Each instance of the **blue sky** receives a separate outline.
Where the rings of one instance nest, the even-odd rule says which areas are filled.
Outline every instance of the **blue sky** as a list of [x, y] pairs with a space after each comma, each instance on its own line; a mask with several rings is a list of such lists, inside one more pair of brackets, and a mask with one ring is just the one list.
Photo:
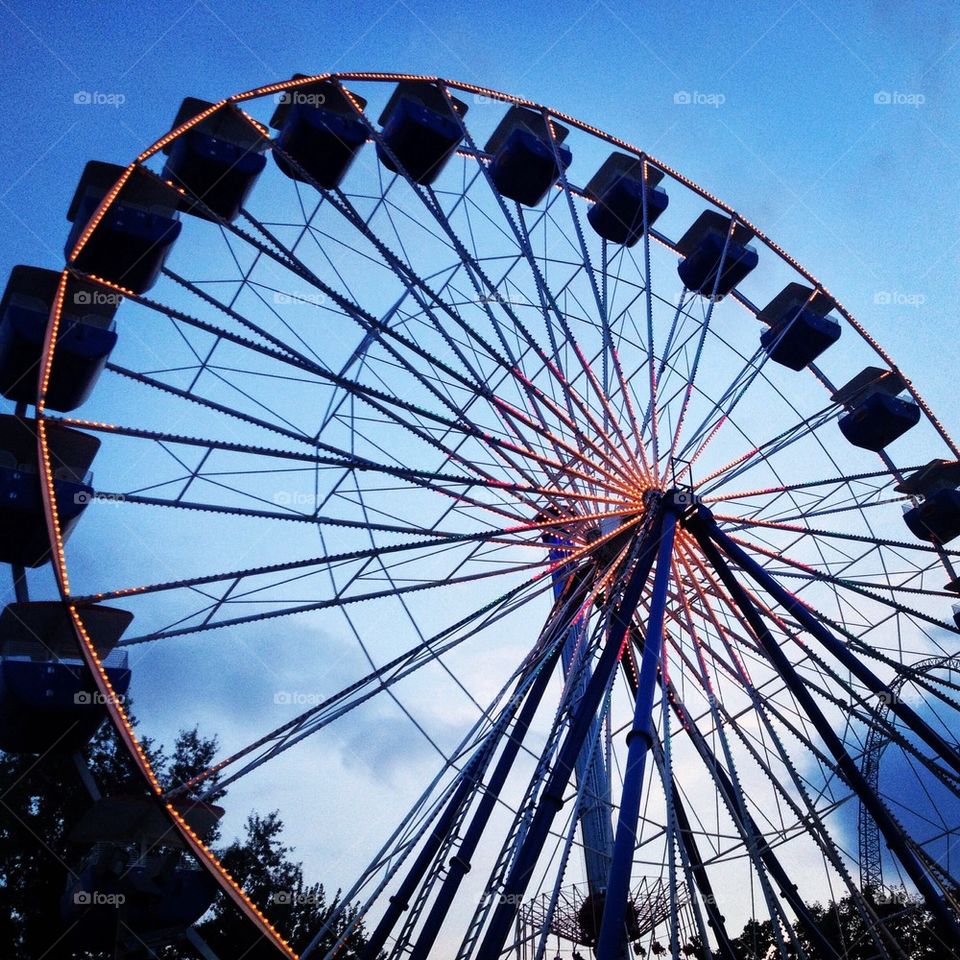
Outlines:
[[[960, 300], [960, 199], [960, 13], [952, 2], [930, 2], [909, 7], [885, 2], [793, 2], [646, 4], [613, 0], [592, 3], [491, 3], [359, 2], [348, 6], [325, 3], [49, 3], [42, 7], [17, 0], [0, 0], [0, 111], [4, 111], [3, 180], [0, 190], [0, 277], [16, 263], [61, 267], [67, 207], [84, 164], [92, 158], [124, 163], [166, 131], [183, 96], [214, 99], [301, 72], [383, 70], [432, 74], [486, 85], [553, 106], [630, 141], [698, 182], [746, 216], [815, 274], [898, 360], [949, 428], [960, 429], [960, 404], [956, 397], [956, 305]], [[348, 762], [358, 751], [352, 743], [343, 750]]]
[[[0, 274], [19, 261], [57, 266], [66, 226], [63, 216], [83, 164], [92, 157], [124, 162], [166, 129], [183, 95], [212, 99], [299, 72], [382, 69], [440, 74], [520, 94], [586, 119], [647, 149], [731, 203], [808, 267], [888, 347], [948, 422], [957, 409], [951, 382], [935, 375], [942, 339], [953, 326], [960, 287], [957, 183], [960, 176], [960, 14], [950, 1], [903, 5], [865, 0], [840, 5], [809, 0], [741, 4], [596, 2], [512, 3], [359, 2], [347, 5], [288, 2], [281, 5], [149, 2], [140, 4], [55, 2], [39, 5], [5, 0], [0, 7], [3, 25], [0, 109], [5, 113], [5, 184], [0, 193]], [[78, 91], [124, 99], [122, 105], [73, 103]], [[700, 103], [675, 104], [678, 93], [700, 94]]]

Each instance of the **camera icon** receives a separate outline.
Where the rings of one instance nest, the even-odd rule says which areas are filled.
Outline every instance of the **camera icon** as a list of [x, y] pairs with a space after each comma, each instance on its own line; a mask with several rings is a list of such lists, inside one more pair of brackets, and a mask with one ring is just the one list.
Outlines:
[[674, 105], [687, 105], [691, 104], [692, 100], [691, 94], [688, 91], [682, 90], [674, 93], [673, 98]]
[[289, 904], [293, 902], [293, 897], [289, 891], [277, 891], [271, 896], [271, 901], [276, 904]]
[[73, 896], [73, 903], [80, 906], [89, 906], [92, 902], [92, 896], [90, 892], [86, 891], [76, 891]]
[[695, 493], [692, 488], [683, 488], [674, 490], [671, 497], [671, 501], [674, 506], [686, 509], [693, 506], [697, 503], [697, 498]]
[[93, 694], [87, 691], [79, 691], [74, 694], [74, 704], [86, 706], [91, 705], [94, 701]]
[[74, 494], [74, 503], [78, 505], [87, 505], [93, 498], [92, 494], [87, 491], [80, 491]]
[[292, 701], [292, 694], [288, 691], [276, 691], [274, 695], [274, 704], [289, 705]]

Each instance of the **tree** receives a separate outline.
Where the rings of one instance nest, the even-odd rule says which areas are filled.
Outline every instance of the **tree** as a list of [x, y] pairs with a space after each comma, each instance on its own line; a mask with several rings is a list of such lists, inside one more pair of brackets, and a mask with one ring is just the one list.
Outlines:
[[[868, 898], [874, 910], [910, 960], [946, 960], [957, 945], [940, 935], [938, 923], [921, 898], [903, 890], [879, 896], [868, 891]], [[811, 911], [826, 940], [847, 960], [872, 960], [878, 952], [865, 920], [850, 895], [836, 902], [811, 904]], [[812, 957], [821, 956], [809, 943], [807, 935], [798, 928], [798, 934]]]
[[739, 960], [766, 960], [771, 945], [775, 944], [773, 925], [769, 919], [761, 921], [751, 917], [747, 922], [741, 934], [731, 941], [734, 949]]
[[[56, 960], [105, 958], [109, 953], [76, 951], [65, 937], [59, 906], [70, 868], [76, 867], [78, 851], [67, 840], [72, 829], [92, 803], [71, 757], [54, 753], [41, 757], [0, 753], [0, 942], [11, 950], [3, 956]], [[339, 907], [339, 893], [329, 901], [322, 884], [305, 882], [301, 863], [291, 860], [292, 849], [281, 842], [283, 823], [275, 811], [264, 816], [250, 814], [244, 835], [218, 851], [219, 859], [297, 950], [302, 948], [323, 924], [331, 910]], [[251, 960], [279, 956], [274, 948], [264, 945], [228, 899], [220, 894], [206, 917], [198, 925], [201, 935], [223, 960], [242, 956]], [[82, 751], [86, 764], [103, 795], [146, 794], [146, 786], [106, 724]], [[150, 739], [140, 740], [161, 782], [176, 786], [209, 767], [216, 752], [216, 738], [204, 738], [196, 728], [179, 733], [170, 756]], [[166, 960], [195, 959], [194, 949], [180, 944], [166, 947], [157, 955]], [[335, 940], [357, 913], [351, 907], [339, 918], [331, 935]], [[364, 945], [363, 927], [359, 924], [348, 942], [354, 952]], [[222, 800], [223, 794], [214, 792], [210, 799]]]
[[[62, 931], [58, 930], [59, 903], [74, 854], [67, 836], [91, 803], [70, 756], [55, 752], [43, 757], [0, 753], [0, 890], [5, 909], [0, 910], [0, 942], [11, 945], [20, 957], [42, 956], [56, 944]], [[130, 762], [117, 750], [112, 735], [103, 729], [83, 751], [88, 765], [105, 793], [118, 794], [144, 790]], [[162, 767], [163, 755], [147, 739], [143, 745], [151, 759]], [[48, 956], [68, 956], [64, 947]]]
[[[902, 891], [879, 896], [868, 890], [867, 898], [876, 914], [884, 923], [908, 960], [946, 960], [957, 946], [940, 934], [937, 922], [920, 897]], [[847, 960], [875, 960], [879, 952], [862, 915], [852, 897], [848, 895], [837, 902], [807, 904], [808, 910], [824, 938], [839, 956]], [[741, 934], [731, 942], [739, 960], [765, 960], [769, 957], [778, 957], [771, 920], [749, 919]], [[798, 921], [792, 931], [809, 960], [828, 960], [803, 926]], [[784, 939], [790, 957], [799, 955], [786, 934]]]
[[[340, 905], [338, 893], [328, 905], [323, 884], [305, 884], [301, 864], [290, 861], [291, 849], [280, 842], [282, 824], [275, 812], [263, 817], [253, 814], [247, 819], [245, 841], [232, 843], [222, 854], [221, 861], [231, 874], [261, 907], [272, 923], [284, 932], [297, 948], [302, 949], [319, 929], [324, 919]], [[256, 937], [236, 912], [221, 902], [216, 907], [212, 918], [200, 925], [201, 934], [216, 953], [225, 957], [242, 955], [250, 960], [273, 960], [275, 951]], [[322, 947], [331, 948], [356, 916], [356, 908], [350, 907], [342, 915], [321, 942]], [[343, 956], [358, 955], [365, 943], [361, 926], [348, 938]]]

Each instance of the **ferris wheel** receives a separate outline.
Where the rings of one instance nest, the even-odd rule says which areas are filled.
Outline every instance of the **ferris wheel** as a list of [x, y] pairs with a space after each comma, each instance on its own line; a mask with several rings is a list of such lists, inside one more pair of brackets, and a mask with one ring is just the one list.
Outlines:
[[[0, 418], [3, 548], [17, 594], [0, 619], [0, 749], [39, 754], [82, 745], [108, 715], [151, 796], [97, 798], [76, 837], [84, 851], [63, 910], [81, 937], [95, 938], [111, 908], [72, 895], [104, 882], [108, 851], [126, 857], [116, 888], [148, 876], [162, 905], [126, 917], [141, 946], [185, 936], [220, 891], [282, 955], [334, 957], [360, 921], [369, 936], [363, 956], [467, 958], [660, 955], [734, 958], [732, 940], [747, 919], [770, 920], [771, 956], [841, 956], [808, 908], [811, 900], [850, 898], [877, 957], [901, 958], [896, 912], [879, 908], [886, 890], [909, 889], [933, 916], [947, 952], [960, 938], [955, 839], [960, 821], [960, 686], [953, 671], [927, 669], [957, 654], [960, 450], [905, 372], [827, 288], [741, 214], [659, 159], [582, 121], [518, 97], [437, 77], [360, 73], [298, 76], [213, 103], [187, 98], [168, 132], [126, 166], [89, 162], [75, 191], [64, 268], [15, 267], [0, 306], [0, 386], [11, 407]], [[226, 871], [204, 840], [225, 811], [211, 802], [214, 782], [274, 805], [344, 890], [341, 911], [297, 945]], [[223, 756], [185, 784], [160, 782], [138, 740], [193, 721], [222, 736]], [[883, 839], [883, 871], [861, 885], [858, 831]], [[138, 700], [136, 732], [123, 703], [128, 690]]]

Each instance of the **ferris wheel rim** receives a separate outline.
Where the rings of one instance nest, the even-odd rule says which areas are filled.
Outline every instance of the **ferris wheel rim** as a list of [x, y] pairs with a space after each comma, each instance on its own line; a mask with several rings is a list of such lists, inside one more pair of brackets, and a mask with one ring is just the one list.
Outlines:
[[[140, 164], [205, 117], [228, 104], [235, 104], [323, 79], [396, 82], [407, 80], [439, 83], [450, 88], [493, 97], [506, 103], [531, 106], [635, 154], [749, 227], [765, 245], [832, 300], [841, 315], [896, 373], [899, 369], [863, 327], [830, 295], [826, 288], [780, 248], [730, 207], [675, 171], [629, 144], [564, 114], [526, 100], [481, 87], [435, 77], [399, 74], [331, 73], [256, 88], [220, 101], [164, 137], [138, 156], [92, 216], [84, 235], [89, 236], [125, 181]], [[67, 605], [88, 668], [105, 698], [111, 719], [132, 755], [144, 757], [121, 704], [112, 695], [92, 641], [85, 635], [82, 618], [82, 607], [70, 593], [67, 563], [56, 510], [56, 501], [46, 423], [56, 421], [45, 413], [43, 398], [53, 359], [63, 294], [70, 273], [69, 263], [62, 274], [58, 298], [51, 315], [43, 350], [43, 359], [37, 408], [39, 457], [44, 508], [50, 539], [55, 548], [54, 566], [62, 601]], [[195, 837], [191, 837], [186, 823], [178, 824], [173, 816], [175, 826], [201, 861], [216, 875], [224, 873], [212, 853]], [[960, 456], [956, 446], [909, 380], [904, 378], [907, 388], [954, 455]], [[231, 892], [218, 875], [218, 882], [259, 927], [266, 922], [262, 914], [237, 887]], [[138, 762], [138, 766], [149, 782], [152, 770]], [[280, 936], [268, 926], [263, 928], [277, 943]], [[158, 786], [150, 783], [154, 792], [161, 797]], [[296, 955], [284, 944], [282, 948], [291, 956]], [[746, 307], [756, 313], [757, 309], [747, 302]], [[167, 803], [168, 813], [175, 813]], [[83, 243], [82, 238], [72, 257]]]

